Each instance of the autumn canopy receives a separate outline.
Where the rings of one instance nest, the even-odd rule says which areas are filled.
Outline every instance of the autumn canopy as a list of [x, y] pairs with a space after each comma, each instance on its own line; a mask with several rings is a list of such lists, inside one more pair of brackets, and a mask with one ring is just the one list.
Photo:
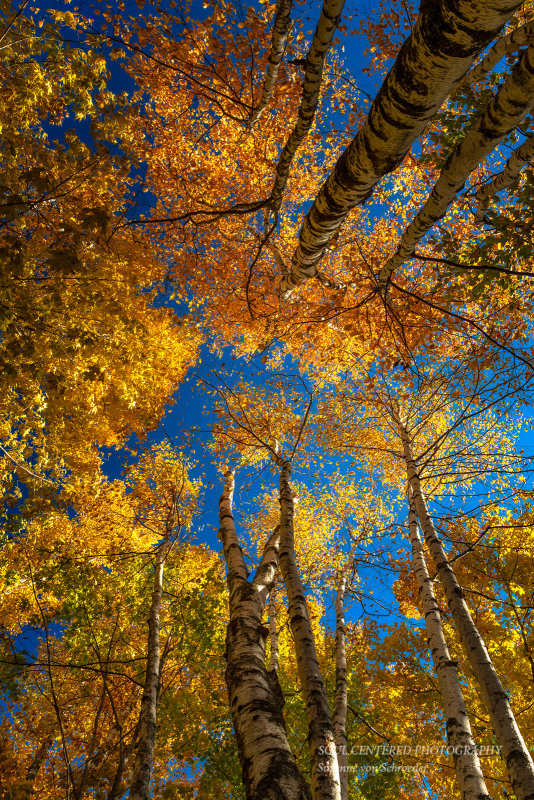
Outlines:
[[531, 436], [534, 394], [534, 3], [515, 0], [377, 0], [377, 6], [346, 0], [148, 0], [37, 5], [0, 0], [0, 479], [2, 486], [0, 584], [0, 800], [449, 800], [534, 800], [534, 493]]

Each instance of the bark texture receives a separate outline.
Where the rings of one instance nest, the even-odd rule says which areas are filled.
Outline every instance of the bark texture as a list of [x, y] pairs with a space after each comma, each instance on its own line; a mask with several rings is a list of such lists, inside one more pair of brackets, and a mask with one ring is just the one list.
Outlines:
[[443, 631], [438, 604], [435, 597], [424, 554], [422, 542], [418, 528], [413, 494], [410, 490], [409, 527], [413, 565], [424, 615], [428, 641], [434, 667], [437, 675], [447, 721], [446, 726], [448, 745], [454, 748], [453, 755], [456, 777], [463, 800], [489, 800], [489, 796], [481, 768], [457, 671], [457, 663], [451, 659]]
[[31, 763], [28, 768], [25, 779], [32, 787], [42, 766], [46, 759], [49, 750], [53, 741], [53, 737], [49, 736], [42, 741], [33, 758]]
[[497, 174], [491, 181], [480, 188], [476, 193], [475, 200], [478, 206], [475, 216], [476, 221], [482, 221], [485, 215], [490, 202], [493, 196], [504, 189], [510, 187], [518, 177], [521, 170], [526, 164], [534, 158], [534, 136], [531, 136], [518, 148], [514, 152], [506, 163], [504, 170]]
[[461, 86], [468, 85], [479, 81], [492, 71], [501, 59], [505, 56], [517, 51], [523, 46], [530, 44], [534, 37], [534, 21], [529, 22], [516, 28], [509, 34], [500, 38], [489, 50], [485, 57], [462, 79]]
[[321, 13], [306, 60], [302, 97], [298, 114], [298, 120], [282, 152], [278, 161], [275, 179], [271, 195], [273, 207], [279, 209], [287, 182], [292, 161], [298, 148], [309, 132], [313, 123], [318, 103], [325, 58], [340, 20], [345, 0], [324, 0]]
[[396, 252], [380, 270], [378, 281], [381, 287], [385, 288], [393, 272], [414, 254], [416, 245], [437, 221], [441, 219], [471, 173], [492, 150], [518, 125], [529, 110], [534, 100], [534, 47], [530, 47], [521, 57], [510, 75], [501, 87], [486, 109], [453, 152], [442, 170], [439, 178], [427, 200], [404, 232]]
[[332, 719], [325, 687], [318, 662], [314, 639], [304, 590], [295, 559], [293, 522], [294, 516], [294, 495], [290, 484], [291, 466], [290, 461], [283, 461], [280, 476], [280, 567], [288, 599], [290, 623], [294, 641], [300, 682], [306, 709], [311, 766], [311, 789], [313, 800], [340, 800], [339, 773]]
[[286, 296], [297, 286], [316, 275], [318, 263], [328, 243], [351, 209], [367, 200], [379, 180], [398, 166], [416, 139], [476, 57], [498, 34], [505, 23], [520, 5], [519, 0], [423, 0], [414, 30], [402, 47], [394, 65], [372, 105], [367, 121], [341, 156], [306, 216], [299, 238], [299, 244], [294, 254], [292, 272], [281, 282], [281, 296]]
[[274, 21], [270, 54], [268, 59], [267, 70], [263, 85], [262, 94], [258, 103], [251, 113], [248, 123], [250, 128], [255, 124], [267, 106], [271, 98], [281, 62], [285, 51], [287, 38], [291, 25], [291, 21], [290, 17], [292, 5], [292, 0], [277, 0]]
[[278, 635], [276, 621], [275, 591], [272, 591], [270, 596], [269, 603], [269, 627], [270, 649], [269, 671], [277, 673], [279, 662], [279, 654]]
[[53, 740], [53, 736], [47, 736], [41, 743], [35, 752], [24, 778], [12, 786], [13, 797], [19, 800], [30, 800], [35, 794], [35, 782], [42, 766], [45, 762]]
[[348, 743], [346, 733], [346, 725], [348, 698], [347, 693], [347, 668], [346, 657], [344, 603], [347, 581], [347, 576], [353, 567], [356, 545], [354, 544], [351, 549], [346, 563], [340, 574], [336, 596], [336, 628], [335, 675], [336, 681], [333, 720], [334, 735], [337, 752], [340, 780], [340, 786], [341, 800], [348, 800]]
[[410, 436], [404, 424], [398, 418], [399, 434], [403, 444], [409, 485], [413, 493], [414, 502], [426, 543], [433, 560], [468, 661], [479, 684], [497, 741], [506, 764], [513, 790], [518, 800], [534, 800], [534, 764], [517, 725], [508, 697], [496, 672], [484, 642], [474, 623], [460, 586], [435, 530], [433, 522], [428, 510], [411, 450]]
[[160, 617], [163, 583], [164, 561], [168, 551], [169, 543], [166, 537], [157, 548], [154, 572], [154, 584], [148, 622], [148, 633], [147, 666], [143, 694], [141, 699], [139, 739], [133, 769], [130, 792], [129, 796], [130, 800], [150, 800], [150, 779], [152, 774], [156, 733], [158, 692], [160, 680]]
[[265, 648], [267, 631], [262, 624], [262, 615], [268, 595], [274, 584], [277, 565], [280, 529], [275, 530], [268, 541], [254, 580], [249, 582], [242, 551], [236, 534], [232, 506], [234, 481], [232, 473], [227, 473], [224, 490], [219, 503], [220, 533], [228, 570], [227, 581], [229, 592], [230, 619], [227, 630], [226, 645], [227, 668], [225, 676], [229, 694], [229, 701], [238, 748], [247, 800], [310, 800], [309, 789], [300, 772], [288, 742], [282, 712], [283, 702], [275, 671], [269, 672], [265, 665]]

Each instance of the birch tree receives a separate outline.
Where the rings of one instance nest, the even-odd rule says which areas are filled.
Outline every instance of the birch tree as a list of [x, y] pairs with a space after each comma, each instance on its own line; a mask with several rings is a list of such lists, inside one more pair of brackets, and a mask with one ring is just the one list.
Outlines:
[[336, 596], [336, 646], [335, 650], [336, 672], [335, 697], [333, 719], [334, 736], [338, 758], [340, 779], [340, 788], [341, 800], [348, 800], [348, 742], [346, 732], [347, 710], [347, 675], [346, 646], [345, 639], [346, 635], [344, 607], [348, 576], [354, 565], [354, 558], [356, 545], [352, 544], [346, 563], [342, 568], [338, 581]]
[[510, 133], [520, 123], [531, 107], [534, 97], [534, 48], [528, 48], [484, 112], [451, 155], [428, 199], [404, 233], [396, 252], [381, 269], [378, 277], [381, 287], [385, 288], [394, 270], [413, 254], [417, 243], [444, 214], [457, 193], [463, 186], [468, 176], [502, 139]]
[[[148, 800], [151, 794], [150, 783], [153, 769], [157, 719], [157, 709], [161, 688], [162, 659], [164, 655], [160, 642], [160, 618], [162, 607], [164, 567], [170, 551], [176, 544], [181, 533], [189, 528], [199, 486], [191, 482], [185, 465], [180, 457], [172, 454], [169, 447], [162, 447], [158, 450], [144, 452], [128, 476], [136, 508], [136, 521], [161, 540], [156, 545], [154, 555], [153, 587], [147, 622], [146, 671], [139, 714], [136, 748], [129, 793], [130, 800]], [[168, 637], [165, 650], [169, 643]]]
[[534, 789], [534, 764], [517, 724], [506, 693], [490, 659], [486, 646], [473, 621], [461, 589], [439, 539], [425, 501], [411, 449], [409, 434], [402, 420], [398, 418], [399, 433], [403, 443], [408, 480], [413, 492], [414, 503], [419, 517], [426, 541], [447, 596], [448, 603], [470, 664], [482, 690], [498, 743], [501, 747], [514, 791], [518, 797], [530, 797]]
[[251, 127], [255, 124], [267, 106], [272, 96], [274, 87], [280, 64], [284, 55], [287, 39], [291, 24], [291, 10], [292, 4], [291, 0], [278, 0], [275, 11], [272, 36], [271, 48], [268, 59], [268, 64], [260, 99], [252, 111], [247, 124]]
[[351, 209], [368, 199], [379, 179], [396, 168], [413, 143], [477, 56], [498, 34], [504, 24], [518, 7], [519, 3], [484, 4], [476, 7], [471, 4], [453, 8], [446, 3], [438, 5], [423, 3], [413, 32], [405, 43], [372, 106], [367, 121], [340, 158], [305, 218], [299, 238], [299, 244], [293, 256], [292, 273], [280, 284], [283, 295], [316, 274], [318, 263], [326, 246]]
[[248, 575], [236, 534], [232, 514], [233, 475], [228, 473], [219, 506], [221, 533], [228, 570], [228, 586], [230, 594], [230, 619], [227, 636], [227, 662], [226, 681], [228, 686], [229, 698], [237, 739], [247, 797], [254, 798], [267, 797], [307, 798], [311, 796], [287, 741], [281, 705], [281, 693], [276, 681], [276, 676], [268, 672], [265, 665], [265, 650], [266, 632], [262, 624], [262, 612], [273, 585], [278, 561], [280, 530], [275, 530], [267, 542], [262, 560], [252, 583], [248, 582]]
[[447, 722], [447, 739], [453, 750], [457, 780], [463, 798], [489, 797], [481, 767], [458, 675], [456, 663], [451, 659], [443, 631], [439, 609], [432, 587], [432, 580], [429, 575], [418, 526], [413, 495], [410, 491], [409, 506], [409, 533], [412, 549], [414, 571], [417, 581], [424, 614], [429, 645], [435, 670], [439, 681]]

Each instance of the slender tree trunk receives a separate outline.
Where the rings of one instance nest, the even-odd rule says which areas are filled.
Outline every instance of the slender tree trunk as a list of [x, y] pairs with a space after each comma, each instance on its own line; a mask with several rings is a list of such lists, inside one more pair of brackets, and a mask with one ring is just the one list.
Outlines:
[[416, 509], [427, 545], [433, 560], [468, 661], [479, 684], [501, 752], [506, 764], [513, 790], [519, 800], [534, 800], [534, 764], [515, 720], [508, 697], [496, 672], [484, 642], [474, 623], [460, 586], [445, 553], [428, 510], [411, 450], [410, 436], [403, 423], [397, 418], [400, 436], [403, 443], [409, 486], [412, 490]]
[[46, 759], [53, 740], [53, 736], [47, 736], [41, 743], [35, 752], [32, 760], [29, 766], [23, 781], [16, 784], [13, 788], [16, 794], [17, 800], [29, 800], [34, 795], [35, 789], [35, 782], [42, 766]]
[[352, 208], [366, 201], [380, 179], [398, 166], [414, 142], [477, 56], [498, 34], [505, 23], [522, 3], [518, 0], [422, 0], [419, 16], [412, 33], [402, 47], [394, 64], [371, 107], [367, 121], [341, 156], [316, 198], [304, 221], [299, 237], [299, 244], [294, 254], [292, 271], [281, 283], [281, 295], [286, 296], [297, 286], [316, 275], [318, 263], [327, 245]]
[[148, 630], [147, 667], [143, 695], [141, 700], [139, 740], [134, 763], [130, 794], [130, 800], [149, 800], [150, 794], [150, 781], [152, 772], [156, 734], [158, 689], [160, 680], [160, 616], [163, 586], [164, 561], [169, 548], [168, 536], [157, 547], [154, 574], [154, 585], [148, 623]]
[[[112, 757], [117, 745], [117, 731], [119, 735], [119, 758], [112, 785], [107, 792], [107, 800], [117, 800], [124, 793], [119, 790], [121, 786], [122, 776], [137, 742], [141, 724], [138, 718], [132, 739], [125, 749], [122, 743], [122, 727], [117, 718], [115, 724], [108, 732], [103, 743], [98, 749], [94, 748], [97, 719], [95, 722], [91, 754], [86, 762], [78, 790], [79, 797], [83, 796], [88, 783], [94, 775], [93, 771]], [[127, 702], [123, 710], [123, 718], [127, 719], [133, 708], [133, 702]], [[111, 696], [108, 689], [108, 696]]]
[[493, 196], [504, 189], [510, 187], [518, 177], [521, 170], [524, 166], [534, 158], [534, 136], [530, 136], [518, 147], [507, 161], [505, 167], [501, 172], [494, 176], [490, 182], [480, 187], [475, 196], [475, 201], [478, 205], [475, 218], [478, 222], [483, 220], [490, 202]]
[[119, 800], [124, 794], [122, 782], [124, 773], [128, 766], [131, 756], [135, 749], [140, 731], [140, 720], [138, 719], [132, 735], [131, 740], [126, 747], [120, 747], [119, 760], [112, 784], [105, 799], [108, 800]]
[[294, 640], [300, 681], [305, 701], [311, 764], [311, 788], [313, 800], [340, 800], [339, 774], [332, 719], [325, 687], [318, 662], [313, 633], [310, 621], [305, 594], [295, 560], [293, 523], [294, 511], [294, 496], [290, 485], [291, 465], [289, 461], [283, 461], [280, 476], [280, 503], [281, 507], [280, 526], [280, 568], [288, 597], [290, 622]]
[[292, 0], [277, 0], [274, 21], [270, 54], [268, 59], [267, 72], [264, 80], [261, 98], [256, 106], [252, 111], [248, 124], [252, 128], [267, 106], [271, 98], [281, 62], [285, 51], [287, 38], [291, 25], [291, 21], [290, 17], [292, 5]]
[[530, 47], [522, 56], [483, 113], [477, 120], [451, 154], [441, 172], [438, 180], [427, 199], [405, 230], [396, 251], [379, 272], [378, 279], [381, 286], [385, 288], [393, 272], [413, 255], [417, 244], [438, 220], [442, 218], [471, 173], [522, 120], [529, 110], [534, 99], [534, 47]]
[[229, 593], [230, 619], [227, 629], [226, 644], [227, 667], [225, 676], [229, 694], [229, 701], [238, 748], [247, 800], [310, 800], [309, 788], [300, 772], [288, 742], [282, 712], [282, 700], [277, 683], [267, 669], [265, 663], [265, 647], [267, 631], [262, 624], [262, 615], [268, 596], [274, 584], [278, 560], [280, 529], [276, 529], [268, 541], [254, 580], [250, 582], [234, 525], [232, 505], [234, 483], [232, 474], [228, 472], [224, 491], [219, 504], [220, 532], [228, 571], [227, 578]]
[[409, 534], [412, 547], [413, 568], [416, 577], [425, 620], [428, 641], [434, 667], [437, 675], [445, 713], [448, 745], [453, 748], [453, 757], [457, 780], [463, 800], [489, 800], [489, 796], [482, 772], [458, 675], [457, 663], [451, 659], [443, 631], [439, 609], [433, 590], [432, 580], [429, 576], [421, 538], [419, 533], [413, 495], [410, 489], [409, 496]]
[[53, 736], [48, 736], [42, 741], [34, 756], [25, 776], [25, 780], [33, 785], [37, 777], [39, 771], [45, 761], [53, 740]]
[[344, 601], [348, 574], [353, 567], [356, 544], [353, 544], [346, 563], [340, 574], [336, 596], [336, 643], [335, 650], [336, 672], [336, 682], [333, 721], [334, 735], [339, 767], [341, 800], [348, 800], [348, 743], [346, 733], [346, 725], [348, 698], [347, 687], [347, 673], [345, 637]]
[[345, 0], [323, 0], [323, 4], [320, 17], [313, 38], [311, 46], [306, 58], [302, 98], [298, 113], [298, 120], [278, 160], [275, 180], [272, 191], [272, 202], [275, 209], [279, 209], [282, 201], [282, 196], [288, 180], [290, 167], [296, 153], [312, 126], [318, 104], [325, 58], [340, 20]]
[[516, 28], [509, 34], [498, 39], [485, 56], [476, 66], [465, 75], [460, 84], [460, 87], [468, 86], [479, 81], [491, 72], [497, 65], [504, 56], [517, 51], [523, 46], [530, 44], [534, 38], [534, 21], [530, 21]]
[[98, 706], [93, 723], [90, 743], [88, 747], [88, 753], [78, 785], [78, 794], [79, 798], [83, 797], [87, 783], [93, 769], [97, 766], [98, 762], [96, 751], [96, 747], [99, 724], [103, 708], [106, 695], [106, 683], [107, 677], [104, 675], [100, 700]]

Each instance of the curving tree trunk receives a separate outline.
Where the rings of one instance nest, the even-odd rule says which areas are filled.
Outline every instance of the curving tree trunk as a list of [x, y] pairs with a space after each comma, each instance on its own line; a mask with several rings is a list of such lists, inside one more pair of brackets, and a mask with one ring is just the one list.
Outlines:
[[262, 614], [269, 594], [273, 587], [278, 563], [280, 528], [276, 529], [268, 540], [254, 580], [250, 582], [240, 545], [236, 533], [232, 508], [234, 481], [232, 473], [228, 473], [219, 505], [220, 531], [227, 568], [227, 581], [229, 592], [230, 620], [227, 628], [226, 645], [227, 668], [225, 676], [247, 800], [311, 800], [308, 786], [300, 772], [288, 742], [282, 712], [282, 698], [277, 682], [265, 666], [265, 648], [267, 632], [262, 623]]
[[293, 522], [295, 505], [294, 495], [290, 484], [291, 466], [290, 461], [282, 461], [280, 476], [280, 568], [288, 599], [290, 623], [294, 641], [300, 682], [305, 702], [311, 765], [311, 789], [313, 800], [340, 800], [339, 772], [332, 719], [326, 691], [318, 662], [313, 632], [309, 616], [305, 593], [295, 559]]
[[315, 276], [318, 263], [327, 245], [351, 209], [367, 200], [379, 180], [398, 166], [414, 142], [477, 56], [499, 33], [505, 23], [521, 4], [519, 0], [423, 0], [414, 30], [402, 47], [394, 64], [372, 105], [367, 121], [341, 156], [327, 180], [320, 190], [303, 224], [290, 275], [284, 278], [280, 288], [282, 297], [286, 296], [296, 287]]
[[269, 600], [269, 632], [270, 648], [269, 671], [272, 672], [277, 673], [279, 664], [279, 655], [278, 634], [276, 620], [276, 608], [275, 601], [276, 595], [274, 589], [271, 592]]
[[518, 800], [534, 800], [534, 764], [518, 727], [506, 692], [496, 672], [483, 639], [475, 625], [453, 569], [448, 560], [429, 513], [411, 449], [410, 436], [404, 424], [397, 418], [399, 434], [403, 444], [408, 481], [427, 546], [431, 554], [467, 659], [479, 684], [497, 741], [506, 764], [513, 790]]
[[431, 579], [428, 572], [422, 541], [419, 533], [413, 493], [409, 491], [409, 534], [412, 547], [413, 567], [417, 582], [424, 616], [428, 642], [443, 702], [443, 707], [447, 721], [446, 726], [448, 744], [453, 750], [453, 757], [457, 781], [463, 800], [490, 800], [482, 771], [457, 671], [457, 662], [451, 659], [443, 631], [439, 609], [434, 593]]

